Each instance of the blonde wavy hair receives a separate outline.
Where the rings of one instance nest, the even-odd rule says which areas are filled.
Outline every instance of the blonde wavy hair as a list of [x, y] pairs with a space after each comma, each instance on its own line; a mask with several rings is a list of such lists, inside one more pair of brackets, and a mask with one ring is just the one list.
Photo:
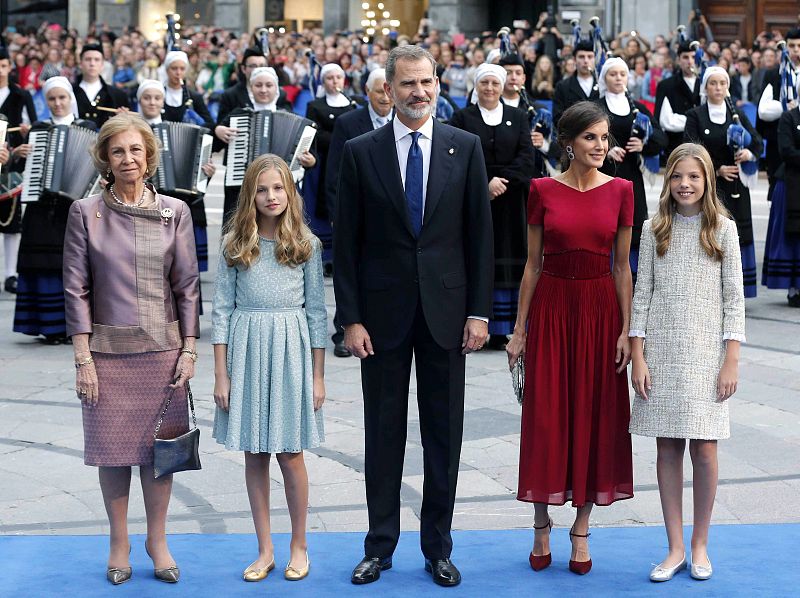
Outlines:
[[258, 180], [262, 173], [269, 170], [278, 170], [286, 192], [288, 203], [286, 210], [280, 215], [275, 235], [275, 256], [278, 263], [294, 267], [304, 263], [310, 259], [316, 238], [307, 225], [304, 219], [303, 200], [297, 191], [289, 169], [285, 161], [278, 156], [271, 154], [265, 154], [253, 160], [247, 169], [238, 199], [238, 205], [226, 227], [222, 245], [227, 264], [231, 267], [237, 266], [247, 270], [260, 256], [258, 229], [258, 211], [256, 205], [256, 195]]
[[659, 257], [663, 257], [669, 248], [676, 204], [670, 189], [670, 180], [678, 163], [683, 160], [690, 159], [696, 160], [704, 176], [705, 190], [701, 199], [702, 225], [700, 235], [700, 243], [706, 253], [715, 260], [722, 261], [723, 251], [716, 235], [722, 219], [730, 217], [728, 212], [717, 195], [715, 171], [711, 157], [703, 146], [692, 143], [684, 143], [676, 148], [670, 155], [666, 166], [663, 185], [657, 214], [652, 219], [652, 229], [656, 242], [656, 252]]

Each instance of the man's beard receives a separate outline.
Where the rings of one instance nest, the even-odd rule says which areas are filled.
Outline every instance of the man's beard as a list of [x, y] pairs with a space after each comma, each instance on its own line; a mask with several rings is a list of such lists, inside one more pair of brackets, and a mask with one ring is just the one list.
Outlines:
[[[425, 107], [417, 109], [412, 108], [405, 104], [396, 104], [395, 109], [408, 118], [415, 120], [420, 120], [431, 114], [436, 101], [436, 96], [433, 96]], [[411, 98], [415, 100], [420, 98]]]

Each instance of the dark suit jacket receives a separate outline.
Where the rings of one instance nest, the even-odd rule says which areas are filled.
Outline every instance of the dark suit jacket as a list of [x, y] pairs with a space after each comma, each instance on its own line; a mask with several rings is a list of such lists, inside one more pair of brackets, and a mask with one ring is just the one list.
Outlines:
[[[686, 84], [679, 69], [674, 75], [659, 82], [656, 89], [655, 123], [660, 123], [660, 115], [664, 100], [668, 99], [673, 113], [685, 115], [693, 108], [700, 104], [699, 90], [701, 81], [697, 78], [694, 89], [690, 90]], [[674, 149], [683, 142], [684, 133], [665, 131], [668, 139], [665, 155], [669, 156]]]
[[96, 106], [101, 106], [109, 108], [130, 108], [128, 97], [125, 91], [116, 88], [107, 84], [101, 77], [102, 87], [96, 99], [96, 105], [92, 105], [92, 99], [87, 97], [86, 93], [79, 85], [80, 81], [73, 84], [73, 89], [77, 102], [79, 118], [94, 121], [100, 129], [106, 121], [114, 115], [111, 111], [97, 110]]
[[348, 141], [373, 130], [373, 126], [368, 108], [363, 108], [346, 113], [336, 120], [327, 155], [325, 188], [326, 192], [325, 196], [328, 203], [328, 211], [331, 216], [335, 216], [336, 210], [336, 193], [338, 185], [339, 172], [344, 145]]
[[[27, 113], [30, 123], [34, 123], [37, 119], [37, 115], [32, 96], [27, 92], [14, 83], [9, 82], [9, 95], [0, 107], [0, 114], [2, 114], [7, 118], [9, 128], [14, 128], [18, 126], [22, 123], [22, 115], [24, 109]], [[25, 143], [26, 139], [19, 132], [7, 133], [6, 141], [11, 149]], [[10, 162], [10, 170], [22, 172], [20, 171], [24, 170], [25, 159], [17, 159]]]
[[418, 238], [413, 234], [397, 158], [393, 126], [386, 126], [349, 141], [344, 146], [338, 195], [334, 244], [335, 291], [339, 319], [343, 325], [361, 323], [366, 327], [376, 351], [391, 349], [402, 342], [413, 324], [419, 301], [433, 339], [445, 350], [460, 348], [466, 316], [492, 316], [493, 235], [485, 165], [479, 138], [474, 135], [434, 121], [429, 173], [422, 229]]
[[562, 80], [556, 85], [553, 100], [553, 111], [554, 125], [557, 126], [559, 120], [564, 111], [572, 105], [580, 101], [594, 100], [599, 97], [598, 89], [593, 88], [588, 99], [584, 92], [575, 74], [571, 76]]

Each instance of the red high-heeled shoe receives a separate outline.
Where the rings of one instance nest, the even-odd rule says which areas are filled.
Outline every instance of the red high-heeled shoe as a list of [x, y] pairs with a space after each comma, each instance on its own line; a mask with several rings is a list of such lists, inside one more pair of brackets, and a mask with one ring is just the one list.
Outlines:
[[[591, 558], [586, 561], [577, 561], [570, 559], [569, 564], [569, 570], [574, 573], [580, 575], [585, 575], [592, 569], [592, 561]], [[570, 541], [574, 537], [588, 538], [592, 533], [582, 534], [575, 534], [571, 528], [569, 533], [570, 537]]]
[[[552, 561], [551, 553], [544, 555], [534, 555], [532, 551], [529, 556], [529, 561], [531, 568], [535, 571], [539, 571], [549, 567]], [[551, 517], [546, 525], [538, 527], [534, 525], [533, 529], [542, 529], [549, 528], [548, 534], [551, 533], [553, 522]]]

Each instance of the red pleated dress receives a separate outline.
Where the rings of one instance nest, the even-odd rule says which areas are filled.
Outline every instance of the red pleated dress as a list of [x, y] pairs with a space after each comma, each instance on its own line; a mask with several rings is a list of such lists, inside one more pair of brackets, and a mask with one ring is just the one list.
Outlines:
[[605, 505], [633, 496], [632, 449], [628, 428], [630, 412], [627, 372], [616, 374], [615, 347], [623, 326], [611, 270], [611, 252], [618, 227], [633, 226], [633, 183], [617, 178], [584, 193], [550, 178], [532, 179], [528, 203], [528, 223], [543, 226], [544, 255], [543, 268], [530, 305], [525, 363], [525, 388], [522, 416], [518, 500], [561, 505], [570, 500], [575, 507], [590, 503]]

